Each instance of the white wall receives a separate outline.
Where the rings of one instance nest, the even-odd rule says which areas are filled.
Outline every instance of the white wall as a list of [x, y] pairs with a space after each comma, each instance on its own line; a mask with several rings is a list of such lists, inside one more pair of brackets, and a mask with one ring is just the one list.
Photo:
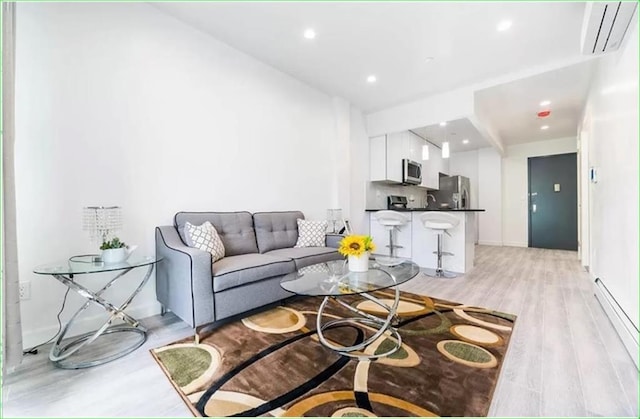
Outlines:
[[[300, 209], [310, 218], [325, 218], [326, 210], [345, 198], [344, 192], [336, 191], [335, 174], [344, 172], [344, 160], [332, 158], [336, 150], [344, 150], [350, 115], [342, 103], [220, 42], [143, 3], [21, 3], [17, 5], [16, 168], [18, 246], [21, 281], [31, 281], [31, 299], [22, 302], [22, 323], [26, 347], [52, 336], [65, 287], [52, 278], [32, 274], [36, 265], [94, 251], [80, 225], [83, 205], [122, 205], [125, 225], [120, 236], [128, 243], [139, 245], [139, 254], [154, 254], [154, 226], [171, 224], [174, 213], [180, 210], [250, 211]], [[153, 280], [131, 306], [134, 317], [158, 313]], [[66, 320], [82, 300], [72, 293], [62, 318]], [[112, 298], [123, 298], [130, 290], [130, 283], [114, 288]], [[88, 278], [84, 281], [94, 285], [104, 279]], [[94, 327], [96, 323], [85, 323], [83, 329]], [[97, 308], [90, 315], [102, 314]]]
[[637, 328], [639, 315], [638, 260], [638, 186], [638, 102], [639, 98], [638, 81], [638, 24], [636, 18], [625, 37], [627, 43], [616, 53], [603, 58], [588, 98], [582, 127], [589, 149], [589, 165], [598, 168], [598, 182], [589, 186], [590, 270], [593, 276], [600, 278]]
[[478, 179], [477, 183], [478, 207], [486, 211], [478, 213], [478, 243], [484, 245], [492, 245], [501, 246], [503, 243], [503, 238], [502, 221], [503, 217], [502, 200], [502, 157], [498, 151], [493, 148], [483, 148], [478, 150]]
[[569, 153], [578, 151], [576, 138], [562, 138], [558, 139], [533, 142], [507, 147], [502, 162], [503, 241], [504, 246], [528, 247], [528, 167], [527, 158], [532, 157]]
[[366, 197], [367, 186], [369, 182], [369, 136], [367, 135], [366, 122], [363, 113], [355, 107], [351, 107], [350, 112], [350, 172], [349, 176], [350, 182], [350, 209], [349, 216], [353, 232], [357, 234], [369, 234], [369, 228], [368, 217], [364, 210], [367, 208]]

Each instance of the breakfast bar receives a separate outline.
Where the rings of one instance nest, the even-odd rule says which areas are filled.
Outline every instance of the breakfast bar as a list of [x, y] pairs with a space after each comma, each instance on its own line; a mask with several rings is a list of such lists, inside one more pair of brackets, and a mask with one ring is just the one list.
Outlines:
[[[429, 211], [445, 211], [458, 217], [460, 222], [456, 227], [448, 230], [448, 234], [444, 235], [443, 251], [454, 253], [449, 256], [444, 256], [443, 265], [446, 270], [462, 274], [468, 272], [473, 268], [474, 260], [474, 248], [477, 214], [485, 209], [451, 209], [408, 208], [396, 210], [400, 212], [408, 212], [412, 219], [406, 224], [400, 227], [396, 234], [396, 242], [403, 247], [398, 250], [398, 256], [410, 259], [422, 268], [436, 269], [437, 265], [437, 235], [425, 228], [420, 218], [423, 213]], [[374, 218], [370, 216], [370, 233], [377, 246], [376, 255], [388, 255], [388, 249], [386, 245], [388, 241], [388, 233], [378, 224]], [[382, 209], [367, 209], [366, 211], [370, 214]]]

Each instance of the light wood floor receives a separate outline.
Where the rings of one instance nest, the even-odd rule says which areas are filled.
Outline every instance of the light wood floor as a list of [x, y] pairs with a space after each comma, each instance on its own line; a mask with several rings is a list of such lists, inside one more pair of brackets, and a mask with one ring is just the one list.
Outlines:
[[[520, 248], [478, 246], [476, 252], [476, 268], [464, 277], [442, 280], [420, 275], [402, 286], [404, 290], [473, 305], [488, 307], [519, 315], [490, 410], [490, 416], [638, 416], [638, 372], [593, 294], [588, 275], [580, 266], [576, 252]], [[190, 335], [192, 331], [172, 314], [164, 317], [154, 316], [143, 321], [150, 329], [150, 336], [145, 345], [130, 355], [106, 365], [84, 370], [63, 370], [54, 368], [48, 360], [46, 347], [36, 356], [27, 356], [19, 370], [3, 379], [3, 416], [96, 417], [140, 416], [165, 417], [191, 417], [190, 413], [149, 354], [148, 350]]]

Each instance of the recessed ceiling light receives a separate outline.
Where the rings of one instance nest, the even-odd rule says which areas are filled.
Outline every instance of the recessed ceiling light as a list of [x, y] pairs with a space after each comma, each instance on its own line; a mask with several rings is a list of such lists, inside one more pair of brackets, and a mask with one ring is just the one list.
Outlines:
[[545, 101], [541, 101], [539, 105], [542, 106], [546, 106], [550, 105], [551, 102], [548, 100], [543, 100]]
[[462, 142], [464, 144], [468, 144], [469, 142], [469, 140], [467, 139], [463, 139]]
[[442, 126], [446, 126], [447, 124], [447, 122], [445, 121], [442, 122], [441, 121], [439, 125]]
[[544, 125], [539, 128], [542, 130], [546, 130], [550, 127], [548, 125]]
[[503, 20], [497, 25], [496, 29], [499, 31], [505, 31], [509, 29], [512, 25], [512, 22], [509, 20]]
[[377, 79], [375, 75], [374, 75], [369, 75], [366, 80], [368, 81], [366, 82], [373, 83], [377, 81]]
[[436, 59], [434, 58], [436, 57], [431, 56], [427, 56], [429, 57], [426, 57], [425, 61], [427, 62], [431, 62]]
[[313, 29], [309, 28], [304, 31], [304, 37], [307, 39], [313, 39], [316, 37], [316, 33]]

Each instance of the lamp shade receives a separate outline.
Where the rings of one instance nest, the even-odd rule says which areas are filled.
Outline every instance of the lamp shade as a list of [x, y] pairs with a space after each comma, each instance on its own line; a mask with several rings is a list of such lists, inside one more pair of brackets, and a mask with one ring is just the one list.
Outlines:
[[89, 235], [92, 241], [100, 240], [104, 242], [112, 238], [113, 234], [122, 227], [122, 219], [121, 208], [117, 206], [106, 207], [102, 206], [94, 206], [92, 207], [84, 207], [83, 212], [83, 230], [89, 232]]

